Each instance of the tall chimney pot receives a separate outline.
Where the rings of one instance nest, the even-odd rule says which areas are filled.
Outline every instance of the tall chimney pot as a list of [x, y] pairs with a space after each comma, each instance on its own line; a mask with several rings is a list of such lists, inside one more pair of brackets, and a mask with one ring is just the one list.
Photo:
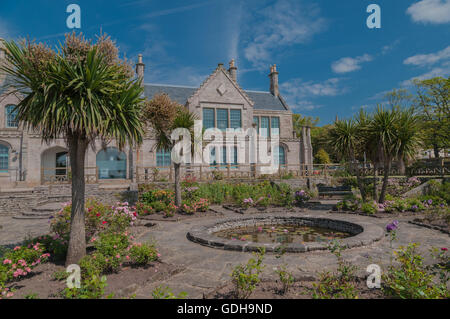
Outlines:
[[138, 56], [138, 62], [136, 65], [136, 74], [138, 78], [142, 81], [142, 85], [143, 85], [144, 79], [145, 65], [143, 62], [143, 56], [144, 55], [140, 54]]
[[237, 68], [235, 64], [235, 60], [233, 58], [229, 63], [229, 69], [228, 71], [232, 79], [236, 82], [237, 82]]
[[276, 67], [276, 64], [274, 64], [274, 65], [270, 67], [270, 75], [269, 73], [270, 81], [270, 92], [276, 97], [280, 96], [279, 95], [279, 91], [278, 74]]

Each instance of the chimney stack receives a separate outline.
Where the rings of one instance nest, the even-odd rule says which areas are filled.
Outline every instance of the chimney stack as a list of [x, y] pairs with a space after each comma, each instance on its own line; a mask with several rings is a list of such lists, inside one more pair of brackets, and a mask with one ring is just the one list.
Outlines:
[[145, 65], [143, 62], [143, 58], [142, 54], [139, 54], [138, 57], [138, 62], [136, 65], [136, 74], [139, 79], [141, 79], [143, 86], [144, 78]]
[[274, 65], [270, 67], [270, 75], [269, 73], [270, 81], [270, 92], [276, 97], [280, 96], [279, 95], [279, 94], [278, 73], [276, 67], [275, 63]]
[[232, 79], [236, 82], [237, 82], [237, 67], [235, 65], [235, 61], [233, 58], [229, 63], [229, 69], [228, 71]]

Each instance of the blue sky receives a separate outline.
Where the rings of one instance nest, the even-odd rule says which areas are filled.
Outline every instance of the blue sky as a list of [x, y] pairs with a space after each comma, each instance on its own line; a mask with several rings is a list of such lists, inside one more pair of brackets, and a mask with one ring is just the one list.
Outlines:
[[[82, 12], [82, 33], [91, 38], [100, 33], [100, 28], [114, 38], [122, 51], [129, 59], [136, 60], [137, 54], [142, 53], [147, 67], [144, 82], [197, 86], [222, 62], [227, 66], [230, 59], [236, 58], [238, 69], [238, 82], [246, 90], [269, 91], [269, 65], [277, 64], [282, 95], [286, 98], [294, 112], [310, 116], [319, 116], [323, 125], [332, 122], [336, 115], [347, 118], [363, 107], [370, 109], [383, 102], [383, 94], [391, 89], [403, 87], [410, 88], [410, 79], [450, 75], [450, 0], [344, 0], [270, 0], [197, 0], [193, 1], [127, 0], [119, 1], [107, 0], [0, 0], [0, 37], [11, 39], [29, 37], [53, 46], [63, 39], [63, 34], [70, 31], [66, 25], [66, 6], [72, 3], [80, 4]], [[381, 29], [368, 29], [366, 7], [374, 2], [381, 7]]]

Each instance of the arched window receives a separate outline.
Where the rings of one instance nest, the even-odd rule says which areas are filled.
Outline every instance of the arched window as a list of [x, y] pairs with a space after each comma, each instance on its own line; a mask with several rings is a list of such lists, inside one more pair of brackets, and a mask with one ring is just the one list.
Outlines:
[[8, 147], [4, 145], [0, 144], [0, 172], [8, 172], [9, 164], [9, 147]]
[[167, 167], [171, 166], [171, 152], [168, 150], [163, 149], [157, 151], [156, 156], [157, 167]]
[[16, 106], [14, 105], [9, 105], [5, 107], [6, 113], [6, 127], [9, 128], [16, 128], [18, 127], [17, 114]]
[[281, 146], [279, 146], [275, 148], [273, 156], [274, 162], [277, 165], [286, 165], [286, 159], [285, 152], [285, 148]]
[[99, 179], [126, 179], [126, 169], [127, 165], [126, 160], [126, 155], [124, 152], [120, 152], [117, 148], [112, 147], [102, 150], [97, 154], [96, 161], [99, 173]]

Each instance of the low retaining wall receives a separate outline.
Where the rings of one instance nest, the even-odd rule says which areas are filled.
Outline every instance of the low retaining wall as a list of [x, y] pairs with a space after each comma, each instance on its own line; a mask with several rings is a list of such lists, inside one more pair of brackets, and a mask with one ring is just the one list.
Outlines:
[[[0, 216], [11, 216], [30, 211], [35, 207], [43, 204], [55, 202], [66, 202], [71, 200], [71, 186], [66, 184], [64, 185], [59, 185], [39, 186], [32, 189], [17, 190], [0, 193]], [[111, 205], [119, 201], [127, 201], [133, 205], [137, 200], [138, 195], [137, 190], [130, 190], [130, 186], [116, 187], [110, 185], [88, 184], [86, 187], [86, 199], [93, 198], [104, 204]]]
[[[264, 243], [244, 242], [220, 238], [214, 235], [217, 231], [238, 227], [265, 225], [294, 224], [321, 227], [349, 233], [354, 236], [339, 240], [345, 248], [351, 248], [368, 245], [383, 238], [384, 232], [382, 228], [371, 223], [363, 222], [356, 224], [348, 221], [323, 218], [318, 218], [306, 216], [299, 217], [291, 214], [284, 214], [275, 216], [259, 215], [244, 218], [223, 220], [207, 226], [195, 227], [186, 234], [188, 239], [199, 244], [213, 248], [246, 252], [250, 252], [257, 251], [261, 248], [265, 248], [267, 252], [276, 252], [282, 245], [279, 243]], [[290, 253], [296, 253], [319, 250], [326, 250], [328, 246], [328, 242], [311, 242], [307, 243], [291, 243], [283, 246], [283, 250]]]

